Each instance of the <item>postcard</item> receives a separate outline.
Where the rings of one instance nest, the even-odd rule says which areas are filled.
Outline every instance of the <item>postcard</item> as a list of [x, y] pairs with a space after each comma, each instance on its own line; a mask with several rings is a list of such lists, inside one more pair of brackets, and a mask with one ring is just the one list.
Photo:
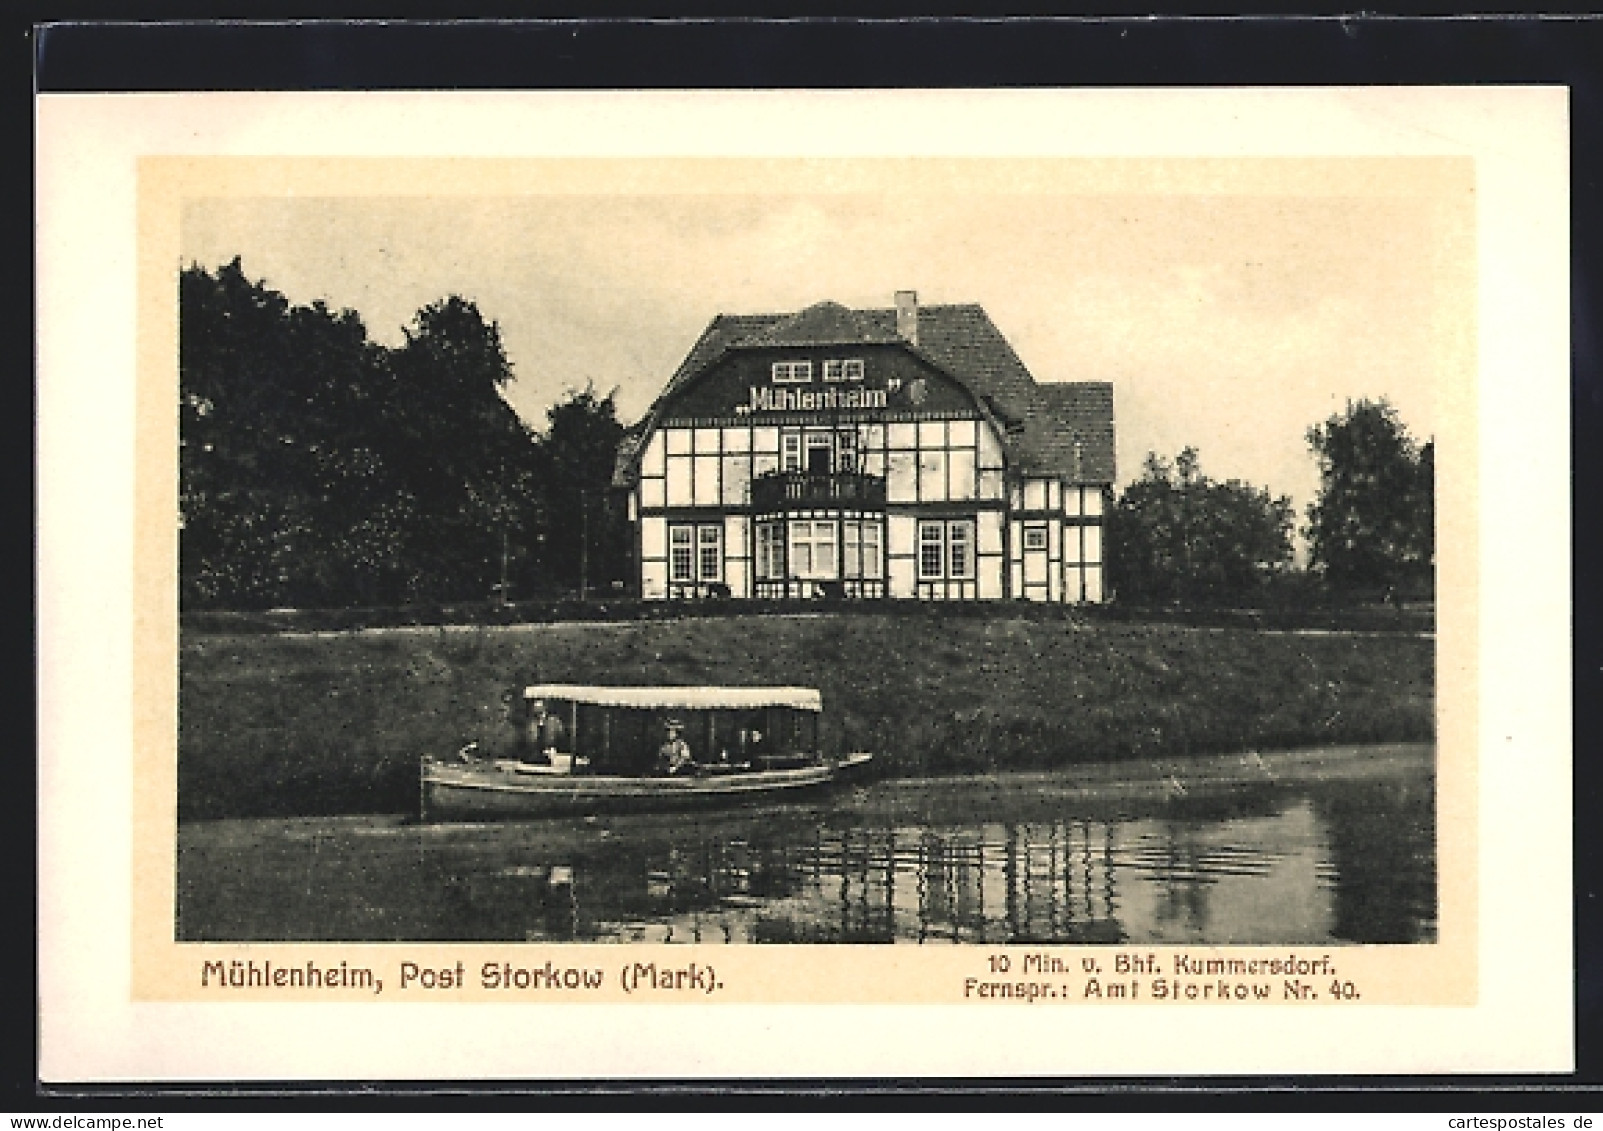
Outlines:
[[1571, 1064], [1567, 106], [1560, 88], [1127, 91], [49, 95], [39, 97], [40, 885], [42, 1074], [52, 1080], [1283, 1074], [1566, 1070]]

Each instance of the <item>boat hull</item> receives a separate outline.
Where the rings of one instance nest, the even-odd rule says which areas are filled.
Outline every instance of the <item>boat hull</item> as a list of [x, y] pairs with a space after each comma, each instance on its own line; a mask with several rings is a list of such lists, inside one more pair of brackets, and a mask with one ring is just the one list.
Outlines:
[[842, 760], [796, 768], [680, 777], [630, 777], [521, 771], [495, 764], [455, 763], [426, 758], [422, 766], [422, 816], [425, 821], [517, 819], [623, 812], [722, 807], [789, 799], [827, 788], [867, 766], [868, 754], [855, 754]]

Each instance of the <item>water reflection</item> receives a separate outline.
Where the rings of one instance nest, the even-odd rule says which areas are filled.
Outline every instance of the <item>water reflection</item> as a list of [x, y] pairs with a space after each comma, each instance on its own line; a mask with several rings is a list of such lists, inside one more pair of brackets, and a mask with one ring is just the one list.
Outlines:
[[760, 943], [1274, 943], [1431, 941], [1436, 937], [1434, 782], [1422, 771], [1310, 787], [1264, 787], [1212, 799], [1155, 799], [1113, 808], [1063, 800], [1039, 781], [928, 789], [890, 782], [830, 799], [829, 804], [699, 816], [675, 815], [494, 825], [418, 825], [395, 817], [204, 823], [180, 829], [178, 935], [185, 940], [589, 940]]

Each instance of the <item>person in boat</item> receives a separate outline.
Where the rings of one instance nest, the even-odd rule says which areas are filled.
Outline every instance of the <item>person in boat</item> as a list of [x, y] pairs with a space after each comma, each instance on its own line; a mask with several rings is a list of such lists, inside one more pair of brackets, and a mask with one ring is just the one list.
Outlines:
[[552, 755], [560, 750], [565, 736], [565, 728], [560, 718], [550, 713], [544, 700], [536, 699], [529, 702], [527, 722], [523, 732], [525, 748], [521, 756], [522, 760], [534, 762], [549, 762]]
[[674, 717], [664, 722], [665, 739], [658, 751], [657, 765], [660, 772], [666, 775], [673, 775], [693, 772], [695, 764], [690, 748], [683, 737], [683, 723]]
[[492, 733], [461, 748], [457, 755], [464, 762], [483, 760], [512, 760], [531, 763], [549, 762], [549, 753], [560, 748], [565, 728], [558, 717], [549, 713], [543, 700], [529, 701], [524, 711], [519, 708], [520, 697], [514, 691], [506, 691], [501, 698], [501, 722]]

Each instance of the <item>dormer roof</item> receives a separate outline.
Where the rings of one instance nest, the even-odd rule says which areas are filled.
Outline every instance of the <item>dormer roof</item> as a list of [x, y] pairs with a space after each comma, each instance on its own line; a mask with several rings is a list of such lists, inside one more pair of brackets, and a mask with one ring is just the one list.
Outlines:
[[639, 450], [661, 410], [682, 389], [730, 351], [757, 348], [899, 344], [962, 384], [1004, 428], [1004, 446], [1014, 467], [1025, 474], [1060, 477], [1082, 484], [1111, 484], [1115, 478], [1113, 392], [1108, 382], [1038, 383], [981, 306], [974, 304], [925, 305], [917, 308], [917, 346], [898, 335], [894, 308], [851, 309], [828, 300], [792, 314], [715, 315], [645, 418], [620, 449], [615, 482], [621, 486], [630, 483]]

